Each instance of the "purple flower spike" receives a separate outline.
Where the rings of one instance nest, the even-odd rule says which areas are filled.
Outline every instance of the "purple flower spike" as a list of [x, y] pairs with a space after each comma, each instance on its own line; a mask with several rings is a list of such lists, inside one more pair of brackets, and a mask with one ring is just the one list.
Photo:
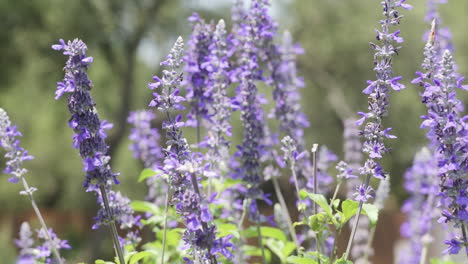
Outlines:
[[[183, 234], [183, 238], [186, 247], [191, 249], [190, 253], [197, 259], [207, 263], [216, 263], [215, 253], [223, 254], [232, 246], [228, 243], [224, 243], [225, 238], [216, 238], [216, 227], [212, 222], [213, 217], [208, 209], [207, 199], [200, 190], [201, 188], [198, 183], [198, 178], [206, 174], [206, 167], [202, 164], [203, 158], [201, 154], [197, 153], [192, 153], [186, 139], [184, 138], [181, 128], [183, 124], [180, 115], [173, 117], [172, 112], [179, 109], [178, 104], [172, 100], [174, 94], [178, 94], [178, 90], [181, 84], [181, 74], [179, 73], [182, 60], [181, 56], [183, 51], [183, 39], [179, 37], [167, 57], [167, 60], [161, 64], [166, 65], [168, 69], [163, 70], [163, 78], [154, 78], [160, 84], [153, 100], [155, 107], [164, 112], [167, 117], [162, 126], [166, 131], [167, 147], [163, 150], [164, 158], [163, 162], [158, 169], [164, 172], [167, 176], [168, 183], [173, 195], [170, 201], [175, 207], [176, 211], [184, 221], [187, 228]], [[180, 96], [179, 101], [185, 100]], [[153, 89], [150, 83], [149, 88]], [[188, 263], [193, 262], [188, 259]]]
[[94, 101], [91, 96], [90, 91], [92, 84], [86, 72], [90, 65], [90, 61], [86, 55], [87, 47], [85, 43], [78, 39], [65, 43], [62, 39], [60, 45], [52, 45], [55, 50], [63, 50], [63, 54], [69, 56], [64, 69], [65, 75], [63, 81], [57, 84], [56, 99], [60, 98], [64, 93], [69, 93], [68, 100], [68, 104], [69, 110], [72, 116], [69, 122], [69, 126], [74, 130], [74, 147], [79, 148], [86, 174], [86, 178], [84, 182], [84, 187], [103, 185], [118, 184], [116, 176], [119, 175], [112, 172], [109, 163], [111, 158], [107, 155], [108, 147], [105, 142], [106, 133], [105, 129], [109, 128], [109, 124], [105, 121], [101, 122], [96, 110]]
[[[29, 155], [27, 150], [26, 150], [20, 146], [20, 142], [17, 138], [23, 135], [18, 131], [16, 126], [11, 124], [10, 120], [6, 112], [0, 107], [0, 146], [6, 150], [5, 158], [6, 160], [6, 168], [4, 169], [4, 173], [12, 174], [8, 181], [12, 183], [16, 183], [29, 171], [22, 166], [23, 161], [32, 160], [33, 156]], [[36, 188], [31, 188], [32, 193]]]
[[391, 89], [399, 91], [406, 87], [398, 82], [401, 80], [401, 76], [394, 77], [392, 67], [392, 59], [397, 53], [400, 48], [398, 45], [404, 41], [399, 35], [401, 30], [391, 31], [391, 27], [399, 24], [402, 17], [397, 9], [400, 8], [410, 9], [410, 5], [406, 4], [404, 0], [386, 0], [381, 2], [383, 10], [384, 19], [380, 20], [381, 29], [377, 31], [377, 39], [380, 44], [371, 43], [371, 47], [375, 50], [374, 59], [374, 70], [377, 77], [375, 81], [368, 81], [368, 86], [363, 92], [368, 95], [369, 100], [368, 107], [369, 112], [365, 113], [359, 112], [362, 117], [357, 123], [358, 125], [365, 124], [364, 128], [361, 132], [361, 135], [364, 139], [363, 152], [368, 155], [364, 167], [360, 168], [361, 174], [375, 177], [381, 179], [385, 179], [386, 175], [378, 161], [390, 150], [384, 144], [384, 138], [394, 138], [388, 134], [388, 129], [385, 129], [382, 124], [382, 118], [387, 115], [389, 104], [389, 93]]

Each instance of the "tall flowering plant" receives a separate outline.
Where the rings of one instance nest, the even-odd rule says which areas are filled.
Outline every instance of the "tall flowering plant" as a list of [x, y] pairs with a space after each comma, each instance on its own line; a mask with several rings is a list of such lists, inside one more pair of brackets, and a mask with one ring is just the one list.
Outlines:
[[[183, 109], [180, 103], [186, 100], [180, 94], [180, 86], [183, 76], [178, 72], [182, 62], [183, 40], [179, 37], [162, 65], [166, 65], [168, 69], [163, 70], [162, 79], [154, 75], [155, 82], [148, 84], [151, 90], [160, 89], [160, 92], [153, 92], [154, 98], [149, 105], [161, 111], [167, 118], [163, 124], [163, 128], [166, 132], [167, 146], [163, 151], [165, 158], [160, 169], [168, 176], [167, 180], [172, 193], [171, 202], [185, 223], [186, 227], [183, 238], [187, 247], [191, 249], [190, 253], [197, 262], [208, 263], [217, 263], [217, 253], [221, 254], [230, 259], [232, 255], [229, 249], [233, 245], [229, 242], [230, 236], [218, 238], [216, 234], [216, 226], [212, 224], [213, 217], [209, 209], [209, 201], [204, 195], [199, 184], [199, 177], [203, 175], [202, 160], [199, 153], [192, 153], [189, 146], [180, 129], [183, 125], [181, 114], [173, 117], [173, 111]], [[190, 264], [193, 260], [186, 259]]]
[[397, 46], [403, 42], [403, 38], [399, 36], [400, 30], [392, 31], [391, 27], [398, 25], [403, 17], [398, 10], [400, 8], [411, 9], [411, 6], [405, 3], [405, 0], [385, 0], [381, 2], [384, 18], [380, 20], [381, 29], [376, 31], [376, 38], [381, 44], [370, 43], [371, 47], [375, 50], [374, 57], [374, 71], [376, 74], [376, 80], [367, 82], [368, 86], [362, 91], [369, 97], [368, 106], [369, 113], [359, 112], [362, 118], [357, 121], [358, 126], [364, 124], [364, 128], [361, 132], [361, 135], [364, 140], [363, 147], [363, 152], [367, 156], [364, 164], [360, 169], [361, 175], [365, 176], [365, 183], [357, 188], [356, 198], [360, 203], [357, 217], [355, 219], [354, 224], [345, 255], [345, 259], [350, 252], [355, 233], [359, 222], [359, 218], [363, 204], [371, 195], [372, 190], [369, 184], [371, 177], [384, 180], [387, 174], [378, 161], [390, 150], [384, 145], [384, 139], [389, 138], [396, 138], [389, 133], [392, 128], [384, 128], [382, 122], [383, 117], [387, 115], [389, 104], [389, 94], [390, 90], [400, 91], [406, 87], [399, 82], [402, 78], [401, 76], [393, 77], [392, 59], [398, 52], [401, 47]]
[[[112, 190], [112, 186], [120, 183], [117, 179], [118, 173], [113, 173], [110, 164], [111, 158], [108, 154], [108, 147], [105, 141], [107, 135], [106, 130], [111, 128], [112, 124], [100, 120], [90, 91], [93, 86], [86, 72], [94, 59], [86, 55], [87, 47], [85, 43], [78, 39], [66, 42], [61, 39], [59, 44], [52, 45], [53, 50], [61, 50], [68, 58], [64, 68], [65, 74], [63, 81], [57, 83], [55, 100], [68, 93], [68, 108], [71, 115], [69, 125], [75, 133], [73, 137], [73, 147], [79, 149], [85, 173], [84, 187], [89, 191], [95, 191], [98, 197], [98, 202], [101, 206], [95, 219], [96, 223], [92, 228], [97, 228], [100, 224], [110, 225], [114, 246], [120, 262], [124, 264], [124, 258], [115, 223], [119, 223], [124, 226], [138, 225], [138, 218], [132, 218], [133, 209], [129, 205], [128, 199]], [[132, 237], [133, 242], [139, 240]]]

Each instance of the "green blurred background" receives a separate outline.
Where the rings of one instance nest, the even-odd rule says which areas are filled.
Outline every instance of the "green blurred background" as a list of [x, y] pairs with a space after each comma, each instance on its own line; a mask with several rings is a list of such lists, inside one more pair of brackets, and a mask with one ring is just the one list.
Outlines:
[[[60, 38], [66, 39], [80, 38], [88, 44], [88, 54], [95, 58], [89, 73], [94, 85], [93, 92], [101, 117], [114, 123], [114, 128], [109, 132], [114, 171], [121, 172], [119, 189], [133, 199], [143, 199], [146, 190], [143, 184], [138, 184], [136, 180], [142, 168], [141, 164], [134, 160], [128, 148], [128, 127], [125, 121], [128, 111], [145, 108], [152, 96], [146, 85], [159, 70], [159, 62], [179, 34], [188, 40], [190, 26], [186, 19], [192, 12], [198, 12], [207, 20], [224, 18], [230, 26], [230, 0], [86, 0], [76, 1], [54, 0], [0, 0], [0, 20], [2, 27], [0, 34], [0, 107], [4, 108], [23, 133], [22, 144], [36, 158], [25, 165], [31, 171], [26, 175], [31, 185], [37, 187], [36, 198], [50, 225], [58, 232], [60, 237], [69, 240], [74, 250], [63, 253], [71, 262], [88, 261], [105, 250], [102, 231], [96, 232], [90, 230], [96, 209], [94, 196], [84, 192], [82, 185], [83, 175], [79, 156], [71, 145], [72, 132], [67, 123], [69, 116], [65, 100], [54, 100], [55, 83], [63, 77], [64, 56], [50, 48]], [[366, 109], [367, 97], [361, 93], [366, 80], [375, 78], [372, 71], [372, 53], [367, 42], [375, 40], [375, 32], [381, 12], [379, 0], [275, 0], [271, 14], [280, 22], [280, 31], [289, 30], [306, 51], [299, 59], [299, 71], [305, 77], [306, 87], [302, 90], [303, 107], [312, 125], [305, 133], [310, 147], [314, 143], [325, 144], [338, 155], [342, 154], [342, 124], [336, 108], [329, 103], [342, 97], [351, 108], [351, 117], [357, 111]], [[420, 119], [425, 110], [418, 96], [419, 88], [409, 84], [422, 60], [422, 36], [428, 25], [422, 20], [426, 11], [425, 0], [409, 1], [414, 6], [413, 10], [404, 12], [405, 17], [400, 28], [405, 41], [399, 55], [395, 60], [395, 73], [403, 76], [407, 89], [391, 96], [390, 114], [386, 122], [400, 139], [391, 142], [393, 151], [385, 160], [385, 165], [392, 173], [392, 195], [386, 210], [393, 232], [398, 232], [398, 208], [407, 195], [402, 188], [402, 173], [409, 166], [416, 151], [426, 143], [423, 131], [419, 129]], [[12, 242], [22, 221], [35, 219], [27, 199], [18, 195], [21, 186], [8, 183], [6, 174], [0, 180], [0, 254], [3, 263], [13, 263], [16, 253]], [[453, 33], [456, 52], [455, 57], [461, 73], [468, 73], [468, 41], [466, 34], [468, 0], [453, 0], [441, 8], [444, 25], [449, 26]], [[240, 132], [238, 116], [235, 116], [236, 131]], [[188, 137], [193, 139], [193, 131], [187, 131]], [[269, 95], [269, 88], [262, 87], [263, 91]], [[468, 98], [465, 92], [463, 102]]]

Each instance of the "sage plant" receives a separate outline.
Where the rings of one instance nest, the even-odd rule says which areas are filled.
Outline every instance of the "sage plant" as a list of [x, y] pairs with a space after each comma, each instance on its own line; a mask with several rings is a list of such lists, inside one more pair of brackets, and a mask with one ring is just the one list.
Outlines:
[[[4, 169], [4, 173], [12, 174], [8, 181], [14, 183], [22, 182], [24, 189], [19, 193], [28, 197], [41, 225], [43, 230], [49, 230], [35, 201], [33, 194], [38, 189], [34, 187], [30, 187], [24, 175], [29, 171], [23, 167], [23, 161], [32, 160], [33, 156], [29, 155], [27, 150], [21, 147], [19, 138], [23, 135], [17, 130], [17, 125], [12, 125], [7, 113], [4, 109], [0, 108], [0, 146], [6, 150], [5, 158], [6, 160], [6, 168]], [[58, 263], [64, 263], [64, 261], [59, 254], [60, 245], [56, 243], [52, 236], [53, 233], [51, 229], [50, 232], [44, 231], [42, 237], [48, 242], [43, 247], [42, 254], [20, 254], [20, 260], [27, 258], [35, 259], [39, 260], [44, 258], [48, 259], [52, 252], [55, 258]], [[30, 243], [17, 243], [17, 246], [21, 248], [21, 252], [28, 251], [24, 248]], [[25, 226], [25, 232], [28, 227]]]
[[[208, 207], [210, 202], [204, 195], [199, 184], [199, 177], [203, 175], [204, 171], [202, 164], [203, 159], [199, 153], [192, 153], [189, 146], [180, 129], [183, 125], [181, 114], [173, 118], [173, 111], [183, 109], [181, 102], [187, 100], [179, 94], [182, 77], [179, 70], [183, 61], [181, 57], [183, 52], [183, 39], [179, 37], [165, 60], [160, 64], [168, 67], [163, 72], [163, 77], [153, 76], [154, 82], [148, 85], [151, 90], [159, 89], [161, 92], [153, 92], [154, 97], [149, 106], [154, 107], [163, 113], [167, 118], [163, 123], [163, 129], [166, 130], [167, 147], [162, 150], [165, 156], [161, 169], [167, 176], [170, 189], [173, 194], [170, 201], [175, 207], [176, 211], [184, 220], [186, 227], [183, 237], [186, 247], [191, 249], [191, 253], [197, 263], [217, 263], [216, 254], [221, 254], [228, 258], [233, 257], [229, 250], [233, 245], [229, 242], [230, 236], [216, 238], [216, 226], [212, 224], [213, 217]], [[193, 263], [192, 260], [187, 259], [187, 263]]]
[[[134, 154], [134, 157], [142, 161], [145, 168], [156, 170], [161, 163], [164, 157], [161, 146], [159, 144], [160, 136], [157, 128], [153, 127], [151, 123], [157, 116], [150, 110], [141, 110], [139, 111], [135, 111], [130, 113], [127, 120], [132, 126], [129, 138], [132, 142], [130, 148]], [[164, 194], [167, 193], [168, 187], [164, 180], [160, 177], [153, 176], [147, 179], [146, 181], [148, 188], [148, 193], [146, 197], [146, 200], [150, 201], [159, 206], [164, 207], [165, 205], [165, 201]]]
[[97, 112], [96, 105], [91, 95], [90, 91], [93, 86], [87, 75], [87, 70], [93, 61], [93, 58], [86, 55], [87, 47], [85, 43], [78, 39], [66, 42], [60, 38], [59, 44], [51, 45], [54, 50], [62, 50], [64, 55], [69, 57], [64, 67], [65, 75], [63, 81], [57, 83], [57, 87], [55, 100], [68, 93], [68, 107], [71, 117], [69, 121], [69, 125], [75, 133], [73, 137], [73, 147], [79, 150], [85, 173], [84, 187], [89, 191], [95, 191], [98, 197], [98, 202], [101, 206], [96, 217], [96, 227], [102, 224], [110, 225], [114, 246], [121, 263], [124, 263], [122, 248], [119, 241], [117, 230], [115, 226], [115, 222], [124, 222], [121, 220], [127, 217], [134, 211], [119, 207], [122, 203], [115, 202], [109, 203], [110, 198], [118, 198], [113, 194], [112, 187], [115, 184], [119, 184], [117, 177], [118, 173], [113, 173], [111, 169], [110, 162], [111, 158], [108, 154], [108, 147], [105, 141], [107, 134], [105, 130], [109, 129], [113, 126], [105, 120], [101, 121]]
[[461, 235], [457, 236], [445, 242], [449, 246], [447, 252], [451, 254], [457, 254], [463, 245], [465, 247], [468, 245], [466, 228], [468, 219], [468, 197], [466, 191], [468, 184], [466, 180], [466, 176], [468, 172], [468, 162], [466, 156], [468, 137], [466, 121], [468, 117], [462, 115], [463, 105], [461, 101], [456, 98], [456, 89], [467, 90], [468, 86], [462, 84], [464, 77], [460, 76], [454, 70], [454, 62], [450, 51], [446, 50], [439, 64], [439, 70], [435, 72], [432, 82], [425, 85], [425, 90], [422, 95], [423, 101], [427, 108], [428, 113], [423, 118], [421, 128], [428, 130], [428, 137], [433, 140], [436, 149], [439, 153], [437, 157], [438, 171], [438, 175], [440, 179], [440, 189], [441, 203], [449, 209], [442, 212], [441, 222], [449, 222], [453, 223], [454, 227], [461, 229]]
[[393, 77], [392, 59], [397, 53], [400, 48], [398, 45], [403, 42], [403, 38], [399, 36], [400, 30], [392, 31], [391, 27], [399, 24], [403, 16], [398, 11], [399, 8], [409, 9], [412, 7], [404, 2], [406, 0], [385, 0], [381, 2], [384, 18], [380, 20], [381, 29], [376, 31], [376, 38], [381, 44], [369, 43], [375, 52], [374, 55], [374, 71], [376, 74], [376, 80], [367, 82], [368, 86], [362, 91], [369, 97], [368, 107], [369, 113], [358, 112], [363, 117], [356, 122], [360, 125], [365, 122], [364, 129], [360, 132], [364, 140], [363, 147], [363, 151], [367, 156], [364, 164], [360, 169], [361, 175], [365, 176], [365, 181], [363, 185], [358, 188], [357, 197], [360, 203], [357, 216], [355, 219], [352, 231], [345, 254], [345, 259], [348, 257], [358, 224], [363, 203], [368, 199], [370, 191], [370, 178], [385, 179], [387, 174], [378, 161], [390, 150], [384, 144], [384, 138], [396, 138], [388, 133], [392, 128], [384, 128], [382, 122], [382, 118], [387, 115], [389, 104], [388, 96], [391, 89], [397, 91], [404, 89], [404, 85], [400, 84], [401, 76]]
[[39, 262], [42, 263], [64, 263], [63, 259], [58, 260], [51, 258], [52, 251], [57, 251], [61, 249], [72, 249], [66, 240], [60, 240], [52, 230], [43, 229], [37, 230], [37, 239], [43, 243], [38, 245], [33, 237], [33, 232], [27, 222], [23, 222], [21, 225], [18, 239], [15, 239], [15, 244], [20, 250], [17, 262], [19, 264], [31, 264]]

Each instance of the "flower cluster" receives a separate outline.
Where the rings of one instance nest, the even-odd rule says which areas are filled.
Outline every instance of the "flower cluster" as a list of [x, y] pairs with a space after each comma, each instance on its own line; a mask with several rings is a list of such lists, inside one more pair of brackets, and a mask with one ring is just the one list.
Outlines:
[[[237, 78], [239, 82], [237, 89], [238, 99], [240, 103], [241, 119], [244, 132], [243, 140], [238, 152], [236, 155], [240, 157], [241, 164], [236, 169], [236, 173], [235, 177], [243, 180], [247, 188], [245, 196], [250, 202], [249, 218], [253, 221], [257, 223], [263, 219], [257, 211], [256, 199], [260, 200], [265, 199], [263, 192], [260, 188], [262, 180], [262, 176], [260, 160], [266, 153], [266, 146], [264, 145], [265, 135], [265, 123], [263, 110], [261, 107], [262, 97], [259, 95], [256, 82], [262, 79], [259, 63], [258, 46], [258, 42], [262, 32], [256, 27], [258, 22], [255, 16], [254, 8], [251, 8], [242, 22], [239, 26], [236, 38], [239, 44], [237, 48], [238, 64], [238, 74]], [[251, 5], [256, 6], [258, 1], [254, 1]]]
[[[439, 64], [439, 69], [435, 74], [431, 83], [422, 81], [426, 91], [422, 94], [423, 101], [426, 105], [428, 112], [427, 116], [423, 116], [422, 128], [427, 129], [427, 135], [431, 139], [438, 154], [437, 159], [438, 169], [437, 173], [440, 178], [440, 193], [442, 200], [442, 204], [451, 210], [443, 210], [441, 222], [453, 222], [455, 227], [460, 227], [465, 234], [465, 228], [468, 217], [468, 198], [467, 194], [468, 182], [466, 178], [468, 171], [468, 160], [466, 156], [468, 128], [466, 120], [468, 116], [462, 116], [463, 104], [456, 98], [456, 89], [468, 90], [467, 86], [461, 84], [464, 78], [459, 76], [454, 70], [454, 62], [450, 52], [446, 50]], [[466, 237], [462, 238], [453, 238], [461, 244], [467, 243]], [[452, 254], [457, 253], [460, 247], [456, 250], [449, 250]]]
[[[129, 138], [133, 143], [130, 147], [134, 154], [134, 157], [142, 161], [146, 169], [147, 168], [156, 169], [161, 163], [164, 156], [161, 148], [158, 142], [160, 138], [157, 128], [152, 127], [151, 122], [157, 117], [151, 110], [141, 110], [139, 111], [131, 112], [128, 117], [127, 122], [133, 125], [130, 133]], [[151, 177], [146, 180], [148, 187], [148, 194], [146, 199], [160, 206], [164, 206], [165, 199], [163, 194], [168, 191], [168, 187], [164, 180], [159, 177]]]
[[[108, 147], [105, 141], [107, 134], [105, 130], [112, 128], [112, 125], [106, 121], [101, 121], [98, 115], [95, 103], [91, 96], [90, 91], [92, 87], [92, 83], [89, 79], [86, 71], [92, 62], [93, 58], [86, 55], [87, 47], [85, 43], [78, 39], [66, 42], [60, 38], [60, 43], [52, 46], [53, 50], [62, 50], [64, 55], [69, 56], [64, 68], [65, 76], [62, 82], [58, 82], [55, 99], [59, 99], [63, 94], [68, 93], [68, 107], [71, 114], [69, 125], [75, 133], [73, 137], [73, 147], [78, 149], [81, 157], [84, 169], [86, 173], [84, 184], [88, 191], [94, 191], [98, 197], [98, 202], [101, 206], [95, 218], [96, 224], [92, 228], [96, 228], [102, 224], [107, 224], [115, 222], [124, 223], [129, 219], [133, 219], [133, 211], [128, 205], [129, 199], [118, 194], [117, 196], [112, 190], [112, 184], [118, 184], [119, 182], [116, 177], [118, 174], [112, 172], [110, 164], [111, 157], [108, 154]], [[114, 201], [108, 210], [104, 205], [103, 199]], [[139, 219], [134, 219], [136, 225]], [[118, 206], [125, 206], [121, 208]]]
[[60, 43], [52, 46], [53, 50], [63, 50], [63, 54], [69, 57], [64, 68], [65, 74], [63, 81], [57, 83], [56, 100], [66, 93], [69, 93], [68, 100], [68, 107], [72, 116], [69, 121], [69, 126], [73, 129], [75, 133], [73, 137], [73, 147], [78, 149], [83, 160], [83, 164], [86, 174], [86, 178], [84, 182], [84, 187], [103, 185], [107, 186], [113, 183], [118, 184], [117, 175], [111, 171], [110, 162], [110, 157], [107, 155], [108, 147], [105, 142], [107, 135], [106, 130], [112, 128], [112, 125], [106, 121], [101, 121], [96, 110], [94, 101], [91, 96], [90, 91], [92, 87], [92, 83], [89, 79], [86, 71], [92, 62], [94, 58], [86, 56], [87, 47], [85, 43], [78, 39], [66, 42], [60, 38]]
[[[362, 91], [369, 97], [368, 108], [369, 112], [366, 113], [358, 112], [363, 117], [357, 121], [358, 126], [362, 124], [366, 121], [364, 129], [360, 132], [365, 141], [363, 145], [363, 152], [367, 154], [367, 159], [364, 165], [359, 171], [363, 175], [372, 176], [379, 179], [385, 179], [387, 174], [378, 161], [381, 157], [390, 150], [384, 144], [384, 138], [396, 138], [388, 133], [392, 128], [383, 128], [382, 119], [387, 113], [389, 105], [389, 94], [390, 88], [398, 92], [406, 87], [399, 83], [401, 76], [393, 77], [392, 62], [392, 57], [397, 54], [400, 47], [397, 45], [403, 42], [403, 38], [399, 36], [400, 30], [392, 32], [390, 27], [399, 24], [402, 17], [397, 9], [400, 7], [407, 9], [412, 8], [402, 0], [386, 0], [381, 2], [383, 9], [384, 19], [380, 20], [381, 30], [376, 30], [376, 38], [381, 44], [371, 43], [371, 47], [375, 50], [374, 59], [374, 69], [377, 79], [374, 81], [368, 81], [368, 86]], [[362, 195], [367, 192], [368, 184], [366, 179], [366, 186], [359, 187], [358, 197], [364, 201], [367, 200], [366, 195]]]
[[[24, 161], [33, 159], [33, 156], [29, 155], [27, 150], [26, 150], [20, 146], [20, 142], [17, 138], [23, 135], [18, 131], [16, 126], [11, 124], [10, 120], [6, 112], [0, 107], [0, 146], [5, 149], [7, 153], [5, 154], [6, 164], [6, 168], [4, 169], [4, 173], [12, 174], [8, 180], [9, 182], [16, 183], [27, 173], [27, 169], [22, 167], [23, 160]], [[35, 191], [33, 189], [25, 191]]]
[[229, 56], [229, 45], [224, 20], [220, 20], [216, 26], [213, 35], [212, 42], [209, 47], [210, 53], [207, 61], [204, 66], [208, 72], [208, 77], [207, 82], [212, 91], [212, 102], [208, 109], [210, 120], [209, 126], [207, 128], [207, 136], [202, 144], [208, 151], [205, 157], [211, 164], [211, 170], [219, 173], [219, 170], [226, 170], [228, 166], [229, 152], [230, 141], [226, 138], [232, 136], [230, 120], [232, 111], [238, 108], [238, 102], [234, 99], [229, 97], [227, 89], [231, 82], [231, 78]]
[[182, 62], [183, 40], [179, 37], [162, 65], [167, 65], [168, 69], [163, 70], [163, 76], [161, 80], [158, 76], [153, 78], [156, 82], [148, 84], [150, 89], [161, 88], [161, 93], [153, 92], [154, 97], [149, 106], [156, 107], [167, 115], [162, 127], [166, 130], [167, 147], [163, 149], [165, 157], [160, 169], [168, 177], [168, 182], [173, 195], [170, 202], [175, 206], [177, 212], [183, 219], [187, 228], [183, 236], [186, 246], [192, 249], [191, 253], [197, 259], [210, 263], [216, 263], [216, 254], [221, 253], [229, 259], [232, 255], [228, 249], [233, 246], [229, 241], [229, 236], [221, 238], [216, 238], [216, 228], [212, 222], [213, 218], [208, 207], [208, 202], [200, 191], [201, 187], [198, 182], [198, 178], [206, 172], [202, 163], [203, 159], [199, 153], [192, 153], [180, 129], [183, 125], [180, 114], [173, 119], [171, 111], [181, 109], [179, 102], [186, 100], [179, 93], [179, 87], [182, 81], [178, 71]]
[[184, 57], [185, 67], [185, 72], [187, 76], [185, 80], [187, 93], [185, 97], [190, 103], [191, 107], [187, 118], [186, 124], [190, 126], [197, 126], [197, 129], [200, 129], [202, 119], [205, 120], [210, 120], [209, 108], [211, 103], [213, 102], [213, 87], [209, 82], [212, 68], [210, 68], [211, 60], [211, 52], [212, 54], [214, 25], [212, 24], [208, 24], [198, 16], [195, 12], [193, 15], [189, 17], [189, 21], [193, 23], [191, 38], [187, 43], [187, 50]]
[[411, 248], [400, 253], [400, 262], [412, 264], [417, 264], [421, 262], [422, 249], [426, 243], [430, 243], [432, 239], [430, 232], [432, 227], [432, 223], [439, 211], [435, 209], [436, 203], [436, 195], [438, 190], [437, 181], [437, 168], [433, 153], [428, 148], [424, 148], [416, 154], [412, 167], [407, 170], [404, 175], [405, 181], [404, 187], [411, 195], [404, 203], [401, 210], [408, 215], [408, 219], [402, 224], [400, 231], [402, 236], [410, 240]]
[[[15, 244], [20, 250], [17, 262], [19, 264], [30, 264], [39, 262], [44, 263], [55, 263], [52, 257], [52, 247], [56, 247], [58, 250], [63, 249], [72, 249], [66, 240], [60, 240], [52, 230], [53, 229], [48, 229], [48, 235], [46, 234], [47, 230], [43, 229], [37, 231], [37, 238], [43, 243], [35, 246], [35, 240], [33, 237], [33, 233], [28, 223], [24, 221], [21, 225], [18, 239], [15, 239]], [[50, 237], [50, 240], [47, 238]]]

